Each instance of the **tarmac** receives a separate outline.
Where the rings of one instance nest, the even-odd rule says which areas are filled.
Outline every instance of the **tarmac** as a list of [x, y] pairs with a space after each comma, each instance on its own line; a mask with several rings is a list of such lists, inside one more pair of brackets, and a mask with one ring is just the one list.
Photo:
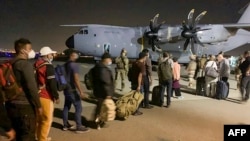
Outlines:
[[[228, 98], [225, 100], [219, 100], [197, 95], [195, 95], [195, 89], [188, 89], [187, 87], [186, 73], [183, 66], [181, 72], [182, 78], [180, 82], [182, 86], [182, 93], [183, 99], [178, 99], [174, 97], [171, 99], [172, 103], [170, 108], [154, 106], [154, 109], [140, 109], [144, 114], [140, 116], [131, 116], [126, 120], [115, 120], [108, 123], [109, 127], [98, 130], [94, 128], [93, 120], [93, 114], [95, 107], [94, 101], [88, 100], [82, 100], [83, 109], [82, 116], [83, 124], [91, 128], [90, 132], [81, 134], [77, 134], [73, 131], [62, 131], [62, 112], [64, 101], [64, 96], [62, 92], [60, 92], [60, 104], [55, 104], [54, 118], [50, 133], [51, 141], [129, 141], [222, 141], [224, 136], [223, 128], [225, 124], [250, 124], [250, 103], [243, 103], [240, 101], [241, 97], [239, 90], [236, 90], [236, 82], [233, 75], [231, 75], [229, 80], [230, 86], [230, 92]], [[91, 95], [91, 91], [87, 91], [84, 84], [84, 76], [93, 65], [88, 63], [81, 63], [81, 73], [80, 78], [82, 86], [85, 88], [87, 94]], [[126, 89], [122, 92], [118, 89], [116, 91], [116, 98], [130, 91], [130, 84], [128, 80], [126, 80]], [[158, 80], [156, 72], [153, 72], [153, 84], [150, 88], [151, 92], [154, 86], [158, 85]], [[70, 122], [71, 124], [75, 124], [74, 119], [74, 107], [72, 106], [69, 116]], [[64, 63], [62, 62], [54, 62], [54, 65]], [[0, 137], [0, 141], [4, 139]]]

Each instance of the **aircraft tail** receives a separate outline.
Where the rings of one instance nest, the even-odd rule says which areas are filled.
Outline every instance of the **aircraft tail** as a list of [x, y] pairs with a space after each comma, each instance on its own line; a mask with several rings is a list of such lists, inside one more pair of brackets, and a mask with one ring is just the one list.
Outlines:
[[[250, 23], [250, 3], [247, 4], [247, 5], [242, 8], [242, 9], [238, 12], [243, 13], [241, 17], [238, 22], [239, 23]], [[245, 10], [244, 13], [241, 11]]]

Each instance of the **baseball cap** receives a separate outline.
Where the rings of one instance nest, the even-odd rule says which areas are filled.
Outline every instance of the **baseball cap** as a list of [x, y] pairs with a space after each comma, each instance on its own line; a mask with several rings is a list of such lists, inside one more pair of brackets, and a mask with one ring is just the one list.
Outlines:
[[40, 51], [40, 55], [43, 56], [54, 53], [58, 53], [57, 52], [52, 50], [50, 47], [46, 46], [45, 46], [41, 48]]

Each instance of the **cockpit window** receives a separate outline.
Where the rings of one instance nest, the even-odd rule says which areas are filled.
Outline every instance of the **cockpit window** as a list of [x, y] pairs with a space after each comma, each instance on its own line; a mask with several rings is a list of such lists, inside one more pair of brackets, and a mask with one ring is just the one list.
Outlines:
[[88, 30], [84, 30], [84, 34], [88, 34]]
[[82, 30], [78, 32], [80, 33], [78, 34], [83, 34], [83, 30]]

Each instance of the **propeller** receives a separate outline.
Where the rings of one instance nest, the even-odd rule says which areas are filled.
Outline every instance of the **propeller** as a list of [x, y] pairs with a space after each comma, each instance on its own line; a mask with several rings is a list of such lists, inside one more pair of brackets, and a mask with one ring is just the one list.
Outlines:
[[151, 46], [153, 51], [155, 51], [157, 47], [158, 51], [160, 49], [158, 44], [156, 44], [158, 40], [158, 32], [162, 25], [163, 24], [166, 22], [164, 21], [159, 24], [158, 23], [159, 14], [156, 14], [153, 19], [150, 20], [149, 28], [150, 30], [145, 33], [147, 38], [149, 38], [149, 43]]
[[189, 12], [187, 20], [188, 21], [187, 25], [185, 21], [182, 22], [182, 30], [183, 30], [181, 34], [182, 37], [186, 38], [186, 40], [184, 44], [184, 50], [185, 52], [190, 42], [191, 46], [191, 50], [194, 51], [194, 43], [197, 43], [204, 47], [204, 44], [201, 43], [197, 36], [197, 32], [207, 30], [211, 30], [209, 29], [200, 29], [200, 27], [197, 27], [197, 26], [200, 21], [204, 16], [207, 12], [208, 11], [204, 11], [198, 15], [195, 19], [195, 21], [193, 17], [194, 13], [195, 10], [193, 9]]

